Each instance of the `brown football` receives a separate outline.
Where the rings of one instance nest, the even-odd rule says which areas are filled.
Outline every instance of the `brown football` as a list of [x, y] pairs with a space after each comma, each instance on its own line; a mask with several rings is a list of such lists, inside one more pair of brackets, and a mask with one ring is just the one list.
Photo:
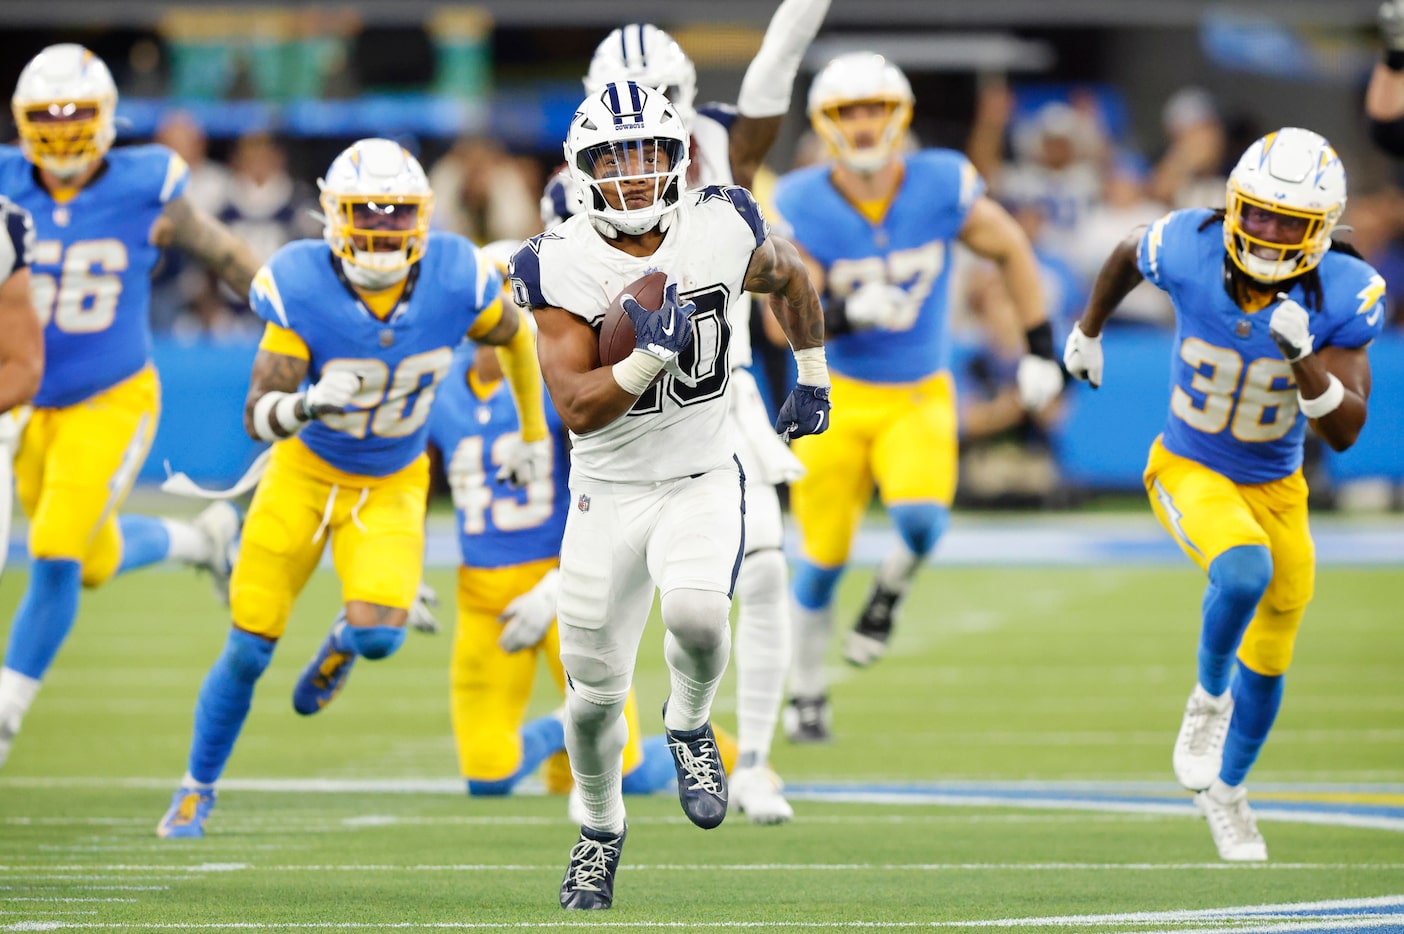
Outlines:
[[622, 361], [634, 351], [636, 344], [633, 323], [622, 307], [622, 296], [629, 293], [644, 309], [656, 311], [662, 307], [668, 277], [664, 272], [657, 271], [648, 273], [626, 286], [611, 303], [602, 320], [599, 335], [599, 357], [602, 365], [608, 366]]

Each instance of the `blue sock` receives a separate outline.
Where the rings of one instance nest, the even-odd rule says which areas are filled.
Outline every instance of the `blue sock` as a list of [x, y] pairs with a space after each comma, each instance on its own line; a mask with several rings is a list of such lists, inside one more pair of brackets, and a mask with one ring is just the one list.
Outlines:
[[834, 591], [844, 567], [825, 568], [801, 559], [796, 561], [793, 575], [792, 590], [795, 600], [805, 609], [816, 610], [828, 606], [832, 601]]
[[1281, 703], [1284, 686], [1284, 675], [1261, 675], [1249, 669], [1239, 661], [1232, 683], [1234, 709], [1225, 745], [1220, 774], [1220, 780], [1231, 787], [1241, 784], [1258, 757], [1261, 748], [1270, 732]]
[[919, 558], [924, 557], [932, 551], [949, 524], [950, 510], [939, 503], [910, 503], [890, 506], [887, 510], [907, 547]]
[[35, 559], [31, 565], [28, 586], [13, 619], [4, 663], [7, 667], [30, 678], [42, 679], [71, 629], [77, 613], [81, 583], [81, 566], [78, 561], [67, 559]]
[[1272, 578], [1273, 566], [1270, 551], [1262, 545], [1245, 545], [1229, 549], [1214, 559], [1208, 570], [1209, 582], [1204, 594], [1202, 609], [1203, 620], [1198, 655], [1198, 681], [1210, 695], [1218, 696], [1228, 689], [1235, 652], [1261, 598]]
[[214, 783], [222, 773], [250, 708], [255, 684], [271, 660], [275, 642], [238, 629], [231, 629], [223, 651], [201, 685], [195, 711], [195, 725], [188, 767], [191, 776], [201, 783]]
[[137, 515], [125, 516], [118, 519], [123, 544], [122, 559], [117, 571], [118, 575], [162, 561], [168, 556], [170, 549], [170, 535], [163, 521], [155, 517]]
[[623, 777], [622, 790], [625, 795], [648, 794], [666, 789], [674, 785], [676, 781], [676, 768], [664, 734], [653, 735], [642, 740], [643, 761]]
[[506, 778], [493, 781], [469, 779], [467, 783], [469, 794], [475, 796], [499, 796], [509, 794], [523, 778], [533, 773], [548, 757], [565, 749], [564, 724], [558, 716], [547, 715], [528, 722], [520, 730], [522, 750], [520, 763], [516, 771]]
[[406, 630], [404, 626], [393, 627], [387, 626], [355, 627], [345, 623], [344, 613], [339, 615], [332, 631], [333, 647], [340, 652], [353, 654], [373, 660], [382, 659], [394, 654], [403, 643], [406, 637]]

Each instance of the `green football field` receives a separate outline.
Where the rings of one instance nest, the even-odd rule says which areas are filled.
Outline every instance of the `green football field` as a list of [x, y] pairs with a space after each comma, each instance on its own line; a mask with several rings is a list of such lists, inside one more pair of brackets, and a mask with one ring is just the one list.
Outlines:
[[[797, 748], [778, 738], [772, 760], [792, 791], [797, 817], [790, 826], [755, 827], [735, 817], [711, 833], [687, 825], [673, 796], [630, 800], [630, 830], [612, 913], [566, 916], [555, 895], [574, 834], [562, 799], [529, 794], [502, 800], [470, 800], [459, 791], [446, 703], [449, 635], [412, 637], [393, 660], [359, 665], [346, 691], [322, 714], [301, 719], [290, 708], [292, 681], [324, 634], [339, 598], [332, 575], [316, 575], [259, 690], [203, 841], [159, 841], [153, 831], [185, 766], [194, 697], [228, 625], [203, 580], [171, 570], [138, 573], [85, 596], [81, 616], [0, 776], [0, 930], [430, 930], [564, 927], [799, 930], [1012, 928], [1021, 931], [1404, 930], [1404, 651], [1401, 570], [1322, 569], [1277, 728], [1250, 783], [1273, 861], [1254, 867], [1224, 865], [1169, 771], [1170, 749], [1193, 674], [1201, 575], [1185, 567], [925, 569], [917, 582], [890, 656], [868, 671], [843, 669], [835, 656], [835, 743]], [[646, 635], [637, 687], [647, 729], [657, 730], [666, 683], [657, 624]], [[24, 585], [22, 567], [0, 585], [0, 620], [8, 621]], [[868, 580], [853, 572], [840, 595], [843, 617], [856, 612]], [[731, 676], [717, 702], [719, 723], [734, 726]], [[449, 598], [452, 575], [437, 570], [429, 579]], [[543, 713], [556, 704], [543, 688], [534, 708]]]

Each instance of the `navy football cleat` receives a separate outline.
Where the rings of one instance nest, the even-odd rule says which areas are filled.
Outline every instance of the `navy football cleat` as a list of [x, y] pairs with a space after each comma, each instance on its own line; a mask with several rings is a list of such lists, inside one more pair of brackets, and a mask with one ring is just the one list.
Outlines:
[[338, 620], [314, 657], [298, 678], [293, 691], [293, 706], [297, 713], [304, 715], [315, 714], [331, 702], [344, 686], [357, 656], [351, 652], [342, 652], [336, 647], [337, 637], [341, 628], [347, 624], [341, 616]]
[[899, 592], [875, 584], [863, 611], [846, 640], [844, 648], [844, 657], [849, 663], [859, 667], [866, 667], [885, 655], [892, 632], [896, 606], [901, 596]]
[[787, 738], [791, 743], [800, 744], [828, 743], [832, 741], [831, 723], [832, 715], [827, 695], [822, 695], [815, 697], [794, 696], [782, 710], [782, 727]]
[[665, 728], [665, 738], [675, 763], [679, 798], [684, 813], [694, 824], [704, 829], [711, 829], [720, 825], [725, 817], [728, 806], [727, 778], [710, 720], [699, 729], [688, 731], [675, 731]]
[[560, 905], [569, 910], [600, 910], [612, 908], [615, 875], [627, 831], [627, 825], [618, 835], [582, 826], [577, 843], [572, 848], [567, 869], [560, 890]]
[[216, 796], [212, 789], [201, 789], [190, 787], [181, 787], [174, 793], [170, 806], [158, 825], [157, 835], [163, 839], [184, 838], [202, 838], [204, 834], [204, 824], [215, 804]]

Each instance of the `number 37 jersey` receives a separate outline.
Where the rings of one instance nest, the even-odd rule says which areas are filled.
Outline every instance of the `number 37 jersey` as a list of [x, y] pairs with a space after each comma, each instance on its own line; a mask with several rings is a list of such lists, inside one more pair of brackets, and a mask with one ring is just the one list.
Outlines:
[[162, 145], [120, 146], [107, 152], [103, 170], [71, 198], [59, 203], [37, 180], [34, 167], [15, 146], [0, 146], [0, 190], [32, 215], [35, 231], [31, 279], [34, 304], [44, 326], [45, 368], [35, 406], [66, 408], [131, 377], [148, 363], [151, 342], [149, 320], [150, 280], [161, 251], [149, 241], [151, 228], [169, 201], [183, 193], [189, 177], [184, 160]]
[[[1170, 452], [1198, 462], [1240, 484], [1260, 484], [1294, 474], [1302, 462], [1306, 419], [1298, 410], [1296, 385], [1291, 369], [1268, 331], [1274, 303], [1253, 314], [1245, 313], [1225, 290], [1223, 269], [1226, 260], [1221, 222], [1209, 210], [1197, 209], [1172, 212], [1148, 227], [1138, 246], [1138, 266], [1144, 277], [1169, 294], [1176, 311], [1176, 336], [1171, 365], [1171, 402], [1162, 442]], [[1328, 346], [1355, 348], [1367, 345], [1383, 329], [1385, 281], [1367, 263], [1341, 252], [1327, 252], [1317, 267], [1322, 291], [1321, 308], [1312, 309], [1300, 281], [1293, 284], [1287, 294], [1308, 309], [1315, 350]]]

